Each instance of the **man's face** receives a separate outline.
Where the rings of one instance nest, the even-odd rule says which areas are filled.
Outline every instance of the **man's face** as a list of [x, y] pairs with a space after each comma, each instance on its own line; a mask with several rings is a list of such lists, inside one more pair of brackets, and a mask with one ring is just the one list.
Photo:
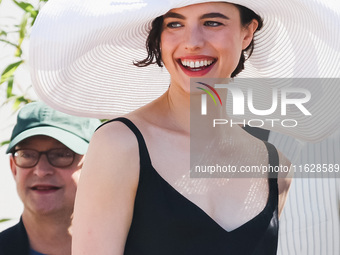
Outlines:
[[[72, 215], [73, 211], [74, 203], [78, 180], [83, 162], [84, 155], [75, 154], [74, 162], [69, 166], [63, 168], [52, 166], [49, 162], [46, 154], [42, 154], [37, 164], [33, 167], [27, 168], [19, 167], [15, 162], [13, 156], [10, 157], [10, 162], [11, 168], [17, 187], [17, 191], [24, 205], [24, 214], [28, 213], [37, 215], [66, 214]], [[15, 147], [15, 150], [22, 149], [32, 149], [40, 152], [55, 149], [67, 149], [67, 147], [58, 141], [48, 136], [36, 136], [25, 139]]]

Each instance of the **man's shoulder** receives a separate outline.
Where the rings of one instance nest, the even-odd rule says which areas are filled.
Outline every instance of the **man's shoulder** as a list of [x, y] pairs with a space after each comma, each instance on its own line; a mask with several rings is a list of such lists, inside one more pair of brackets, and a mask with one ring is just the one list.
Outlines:
[[29, 248], [29, 244], [27, 234], [24, 226], [21, 220], [19, 223], [1, 232], [0, 233], [0, 253], [1, 255], [12, 254], [26, 254], [26, 252]]
[[6, 229], [1, 232], [0, 233], [0, 243], [1, 243], [7, 239], [9, 238], [16, 237], [16, 236], [19, 232], [20, 234], [21, 222], [20, 222], [15, 225]]

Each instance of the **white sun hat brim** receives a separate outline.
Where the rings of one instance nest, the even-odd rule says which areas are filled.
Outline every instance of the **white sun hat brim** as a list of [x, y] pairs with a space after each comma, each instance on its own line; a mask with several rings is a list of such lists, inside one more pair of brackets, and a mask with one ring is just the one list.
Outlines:
[[[31, 34], [29, 59], [33, 87], [40, 98], [55, 109], [74, 115], [101, 118], [109, 118], [130, 112], [152, 101], [165, 92], [171, 82], [167, 70], [156, 65], [141, 68], [133, 65], [133, 61], [145, 59], [146, 55], [145, 43], [152, 20], [172, 9], [198, 3], [214, 1], [180, 0], [96, 0], [49, 0], [38, 15]], [[263, 29], [255, 35], [255, 49], [244, 70], [240, 73], [239, 77], [270, 78], [313, 78], [340, 77], [340, 5], [337, 0], [265, 0], [261, 1], [247, 0], [227, 1], [249, 7], [264, 19]], [[340, 96], [340, 91], [332, 91]]]

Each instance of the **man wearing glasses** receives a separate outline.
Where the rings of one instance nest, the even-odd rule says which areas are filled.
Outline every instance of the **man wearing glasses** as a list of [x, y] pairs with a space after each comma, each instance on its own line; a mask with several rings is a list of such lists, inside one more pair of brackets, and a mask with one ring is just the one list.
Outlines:
[[13, 130], [7, 153], [10, 153], [10, 164], [12, 173], [16, 183], [18, 193], [24, 205], [24, 209], [19, 223], [12, 227], [0, 233], [0, 255], [8, 255], [71, 254], [71, 235], [70, 231], [76, 191], [80, 172], [91, 136], [100, 123], [99, 120], [71, 116], [54, 110], [39, 101], [25, 106], [19, 112], [16, 125]]

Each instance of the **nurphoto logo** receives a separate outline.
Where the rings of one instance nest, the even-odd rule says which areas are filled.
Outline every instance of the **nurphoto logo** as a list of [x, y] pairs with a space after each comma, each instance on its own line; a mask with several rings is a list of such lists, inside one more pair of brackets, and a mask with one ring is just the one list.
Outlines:
[[[266, 91], [267, 95], [265, 99], [260, 96], [254, 96], [254, 87], [256, 90], [256, 86], [245, 87], [241, 88], [234, 84], [214, 83], [200, 82], [197, 81], [194, 83], [202, 86], [196, 88], [206, 92], [201, 95], [201, 115], [208, 115], [209, 113], [207, 98], [208, 94], [213, 101], [214, 105], [218, 107], [217, 101], [219, 101], [220, 107], [228, 107], [225, 102], [222, 102], [220, 94], [223, 93], [223, 88], [231, 97], [231, 104], [232, 113], [229, 117], [235, 116], [235, 119], [230, 118], [226, 119], [213, 119], [213, 128], [217, 125], [223, 125], [227, 124], [234, 125], [239, 125], [255, 127], [262, 127], [266, 124], [268, 124], [272, 127], [278, 123], [287, 128], [295, 127], [298, 125], [298, 121], [293, 118], [286, 118], [289, 114], [289, 109], [294, 109], [294, 115], [297, 111], [305, 116], [311, 116], [312, 114], [305, 105], [311, 100], [311, 92], [305, 88], [293, 87], [284, 87], [280, 88], [276, 87], [268, 87]], [[266, 108], [257, 107], [255, 106], [265, 102]], [[252, 116], [252, 118], [248, 117], [240, 121], [240, 116], [246, 116]], [[272, 116], [276, 116], [276, 118], [269, 118]], [[215, 90], [219, 88], [219, 93]]]
[[[210, 91], [204, 88], [200, 87], [195, 87], [198, 89], [203, 90], [206, 94], [202, 94], [201, 97], [201, 113], [202, 115], [206, 115], [207, 113], [207, 93], [212, 99], [213, 100], [215, 105], [217, 105], [215, 98]], [[215, 88], [205, 83], [201, 82], [197, 82], [197, 83], [202, 85], [206, 87], [212, 91], [215, 94], [219, 101], [221, 106], [222, 106], [222, 102], [220, 97], [218, 93], [215, 89]]]

